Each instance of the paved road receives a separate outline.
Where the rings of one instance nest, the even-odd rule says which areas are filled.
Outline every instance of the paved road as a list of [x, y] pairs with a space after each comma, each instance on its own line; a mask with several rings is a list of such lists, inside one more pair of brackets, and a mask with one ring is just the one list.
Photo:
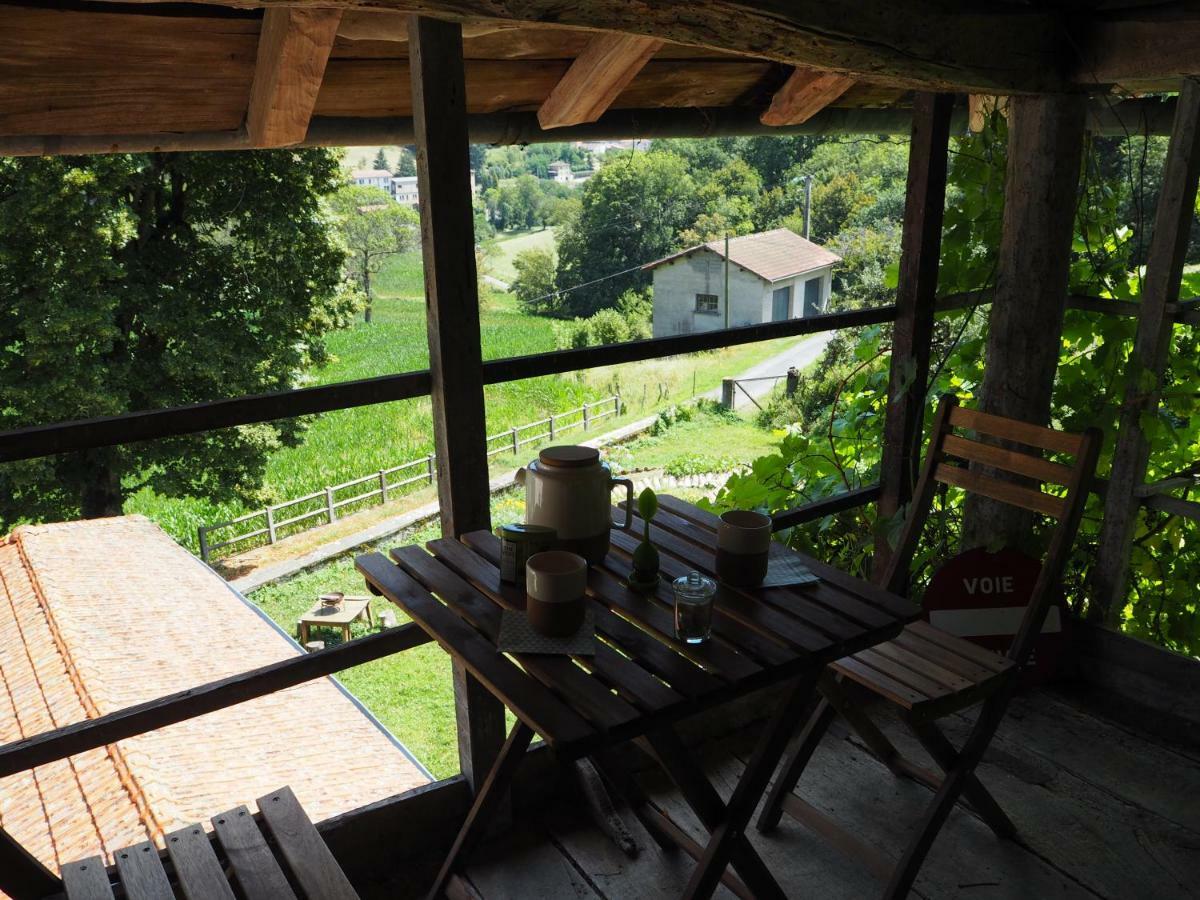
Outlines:
[[[831, 331], [809, 337], [783, 352], [754, 366], [738, 375], [738, 379], [753, 379], [774, 376], [784, 377], [789, 367], [794, 367], [801, 370], [812, 363], [818, 358], [833, 335]], [[779, 381], [773, 380], [746, 381], [742, 386], [749, 394], [757, 400], [770, 392]], [[717, 400], [721, 400], [721, 389], [717, 388], [701, 396]], [[740, 408], [748, 404], [746, 396], [738, 390], [736, 400], [736, 406]]]

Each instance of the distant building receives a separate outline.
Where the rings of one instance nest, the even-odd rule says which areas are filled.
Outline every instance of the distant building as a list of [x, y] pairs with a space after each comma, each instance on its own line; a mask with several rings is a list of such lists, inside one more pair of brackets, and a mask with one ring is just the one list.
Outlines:
[[559, 160], [549, 164], [549, 177], [556, 182], [566, 184], [573, 184], [575, 180], [574, 174], [570, 163]]
[[393, 176], [390, 171], [379, 169], [371, 169], [369, 170], [356, 170], [351, 173], [351, 180], [355, 185], [373, 187], [392, 193], [391, 181]]
[[417, 176], [392, 176], [391, 181], [391, 192], [395, 200], [399, 203], [410, 206], [415, 209], [419, 208], [419, 193]]
[[[811, 316], [825, 311], [830, 297], [832, 268], [842, 258], [785, 228], [730, 239], [728, 264], [729, 304], [728, 324], [732, 327]], [[717, 240], [692, 247], [644, 266], [654, 274], [653, 336], [660, 337], [725, 328], [725, 240]]]

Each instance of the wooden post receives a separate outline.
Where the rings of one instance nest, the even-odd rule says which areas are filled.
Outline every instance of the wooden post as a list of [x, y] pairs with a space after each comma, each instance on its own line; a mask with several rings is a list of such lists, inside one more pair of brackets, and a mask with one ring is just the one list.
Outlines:
[[[467, 531], [490, 528], [490, 504], [481, 342], [461, 25], [414, 15], [407, 23], [425, 281], [432, 406], [442, 534], [456, 538]], [[454, 666], [454, 686], [460, 768], [473, 791], [479, 788], [504, 742], [504, 707], [457, 662]]]
[[427, 480], [429, 485], [433, 485], [435, 481], [435, 457], [432, 455], [428, 455], [425, 460], [427, 475]]
[[265, 513], [268, 535], [269, 544], [274, 544], [277, 540], [277, 535], [273, 508], [269, 505], [265, 507]]
[[[913, 125], [910, 145], [897, 296], [897, 315], [893, 329], [887, 409], [884, 428], [878, 508], [880, 519], [893, 516], [909, 503], [916, 479], [926, 404], [946, 184], [948, 140], [954, 96], [943, 94], [919, 94], [914, 98]], [[892, 553], [883, 530], [877, 535], [873, 567], [876, 572], [883, 571]]]
[[[1052, 389], [1059, 360], [1063, 320], [1066, 307], [1074, 218], [1084, 136], [1086, 102], [1082, 95], [1025, 95], [1011, 98], [1004, 212], [988, 331], [985, 372], [979, 405], [983, 411], [1040, 425], [1048, 424]], [[972, 493], [965, 504], [962, 548], [1002, 544], [1041, 553], [1032, 546], [1034, 514]]]
[[549, 439], [552, 443], [556, 438], [555, 427], [555, 415], [551, 414], [548, 419], [549, 427]]
[[336, 512], [333, 487], [325, 487], [325, 501], [327, 518], [329, 524], [333, 524], [336, 519]]
[[734, 379], [728, 378], [722, 379], [721, 401], [721, 405], [730, 411], [736, 409], [736, 384]]
[[443, 535], [454, 538], [468, 531], [490, 528], [485, 414], [476, 266], [461, 29], [457, 24], [416, 16], [409, 19], [409, 48], [427, 311], [433, 419]]
[[582, 407], [583, 429], [585, 432], [589, 430], [589, 405], [585, 402]]
[[381, 499], [381, 504], [386, 504], [387, 500], [387, 492], [388, 488], [387, 481], [387, 474], [385, 470], [380, 470], [378, 474]]
[[511, 429], [512, 451], [514, 455], [518, 454], [520, 445], [519, 436], [519, 429], [515, 426]]
[[198, 536], [198, 541], [200, 552], [200, 557], [203, 561], [208, 562], [210, 556], [210, 552], [207, 539], [208, 529], [206, 526], [198, 526], [197, 530]]
[[1141, 416], [1156, 413], [1173, 330], [1167, 307], [1178, 299], [1200, 173], [1200, 81], [1185, 79], [1178, 101], [1147, 262], [1134, 345], [1114, 453], [1097, 556], [1095, 591], [1088, 609], [1088, 618], [1117, 625], [1123, 611], [1129, 561], [1140, 500], [1135, 493], [1145, 479], [1150, 447], [1141, 425]]

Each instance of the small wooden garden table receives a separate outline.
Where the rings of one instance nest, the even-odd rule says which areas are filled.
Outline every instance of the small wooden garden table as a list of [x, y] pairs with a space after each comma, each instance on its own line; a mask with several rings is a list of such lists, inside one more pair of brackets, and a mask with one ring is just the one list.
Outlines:
[[340, 605], [334, 607], [326, 606], [320, 600], [298, 619], [299, 642], [303, 647], [309, 642], [311, 626], [339, 628], [342, 632], [344, 642], [351, 640], [351, 623], [365, 617], [373, 627], [374, 621], [370, 606], [370, 597], [344, 597]]
[[[713, 620], [713, 640], [689, 647], [674, 640], [671, 591], [665, 582], [651, 598], [632, 592], [622, 584], [636, 541], [629, 532], [614, 530], [608, 559], [589, 570], [588, 591], [599, 637], [596, 656], [580, 657], [516, 654], [517, 665], [495, 648], [503, 609], [524, 607], [524, 590], [499, 581], [499, 540], [485, 531], [429, 542], [427, 551], [415, 545], [392, 550], [395, 565], [377, 552], [357, 557], [357, 566], [372, 587], [398, 605], [512, 711], [518, 720], [481, 788], [429, 896], [439, 895], [456, 864], [485, 832], [535, 732], [564, 760], [593, 755], [632, 738], [644, 738], [711, 835], [682, 896], [708, 898], [731, 862], [750, 892], [759, 899], [785, 896], [743, 832], [827, 663], [890, 639], [919, 614], [911, 603], [814, 559], [799, 556], [822, 580], [804, 587], [737, 590], [719, 586]], [[681, 718], [773, 684], [787, 684], [784, 697], [767, 726], [727, 805], [671, 727]], [[664, 575], [670, 580], [694, 569], [713, 573], [716, 516], [674, 498], [662, 497], [653, 530]], [[772, 555], [794, 554], [789, 548], [773, 543]]]

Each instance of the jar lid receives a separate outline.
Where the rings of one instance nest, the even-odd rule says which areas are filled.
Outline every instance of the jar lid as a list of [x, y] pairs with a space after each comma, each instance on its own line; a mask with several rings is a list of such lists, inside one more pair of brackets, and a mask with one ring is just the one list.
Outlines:
[[555, 528], [546, 526], [522, 523], [512, 523], [499, 527], [500, 535], [503, 539], [520, 541], [535, 538], [555, 539], [558, 535]]
[[595, 448], [576, 445], [562, 445], [549, 447], [540, 451], [538, 459], [543, 465], [560, 468], [580, 468], [595, 465], [599, 460], [599, 451]]
[[714, 594], [717, 586], [714, 580], [696, 571], [691, 571], [687, 575], [678, 577], [671, 583], [675, 593], [687, 597], [706, 598]]

